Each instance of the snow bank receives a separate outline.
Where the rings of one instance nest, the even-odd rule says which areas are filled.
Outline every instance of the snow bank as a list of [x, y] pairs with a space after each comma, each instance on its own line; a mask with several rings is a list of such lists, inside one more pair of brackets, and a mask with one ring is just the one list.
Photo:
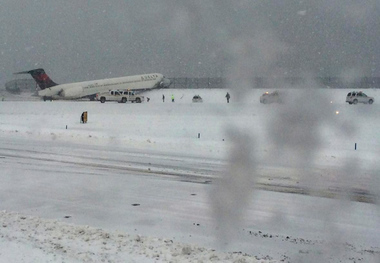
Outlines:
[[61, 262], [65, 261], [74, 262], [193, 262], [278, 262], [271, 260], [258, 260], [252, 256], [240, 252], [234, 253], [223, 253], [197, 246], [172, 241], [174, 240], [135, 235], [119, 232], [109, 232], [88, 226], [73, 225], [54, 220], [48, 220], [35, 217], [22, 215], [14, 212], [1, 211], [0, 216], [2, 223], [0, 227], [0, 257], [3, 262]]

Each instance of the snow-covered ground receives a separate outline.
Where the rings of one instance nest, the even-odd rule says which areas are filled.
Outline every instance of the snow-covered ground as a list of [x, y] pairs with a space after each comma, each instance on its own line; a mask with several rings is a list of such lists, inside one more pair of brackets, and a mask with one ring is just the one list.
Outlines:
[[[280, 90], [285, 97], [283, 104], [260, 105], [259, 97], [265, 90], [235, 91], [230, 89], [231, 101], [228, 105], [225, 99], [226, 90], [157, 90], [146, 93], [151, 101], [140, 104], [101, 103], [86, 101], [17, 101], [11, 96], [0, 102], [0, 212], [0, 262], [276, 262], [380, 262], [379, 166], [380, 148], [380, 103], [377, 90], [365, 90], [367, 94], [375, 97], [374, 105], [349, 105], [345, 103], [346, 90], [319, 89], [315, 90]], [[197, 94], [202, 95], [204, 103], [191, 103], [191, 97]], [[80, 116], [83, 111], [88, 111], [88, 123], [80, 124]], [[176, 99], [173, 104], [170, 99], [172, 93]]]

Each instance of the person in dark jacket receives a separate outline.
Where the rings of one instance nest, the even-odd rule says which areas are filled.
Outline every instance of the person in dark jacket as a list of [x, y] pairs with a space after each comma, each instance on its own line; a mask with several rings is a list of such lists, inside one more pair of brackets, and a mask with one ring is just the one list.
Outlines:
[[226, 96], [225, 96], [227, 100], [227, 103], [229, 103], [230, 98], [230, 94], [227, 92]]

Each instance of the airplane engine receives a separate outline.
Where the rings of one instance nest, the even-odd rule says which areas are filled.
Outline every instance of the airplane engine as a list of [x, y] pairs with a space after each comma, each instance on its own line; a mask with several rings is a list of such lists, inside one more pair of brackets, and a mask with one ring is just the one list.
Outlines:
[[83, 93], [83, 87], [79, 86], [75, 87], [74, 87], [66, 89], [61, 92], [61, 96], [65, 98], [78, 98], [82, 97]]

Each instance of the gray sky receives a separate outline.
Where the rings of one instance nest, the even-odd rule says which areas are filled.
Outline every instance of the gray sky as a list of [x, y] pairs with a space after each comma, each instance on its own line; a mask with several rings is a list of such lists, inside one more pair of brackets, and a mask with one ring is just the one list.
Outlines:
[[191, 0], [163, 0], [159, 1], [137, 0], [115, 0], [111, 1], [95, 0], [53, 0], [0, 0], [0, 84], [13, 79], [13, 72], [43, 67], [55, 82], [61, 83], [127, 75], [158, 72], [168, 77], [216, 77], [230, 74], [236, 78], [252, 76], [336, 76], [352, 78], [363, 76], [380, 76], [380, 0], [321, 0], [317, 1], [287, 0]]

